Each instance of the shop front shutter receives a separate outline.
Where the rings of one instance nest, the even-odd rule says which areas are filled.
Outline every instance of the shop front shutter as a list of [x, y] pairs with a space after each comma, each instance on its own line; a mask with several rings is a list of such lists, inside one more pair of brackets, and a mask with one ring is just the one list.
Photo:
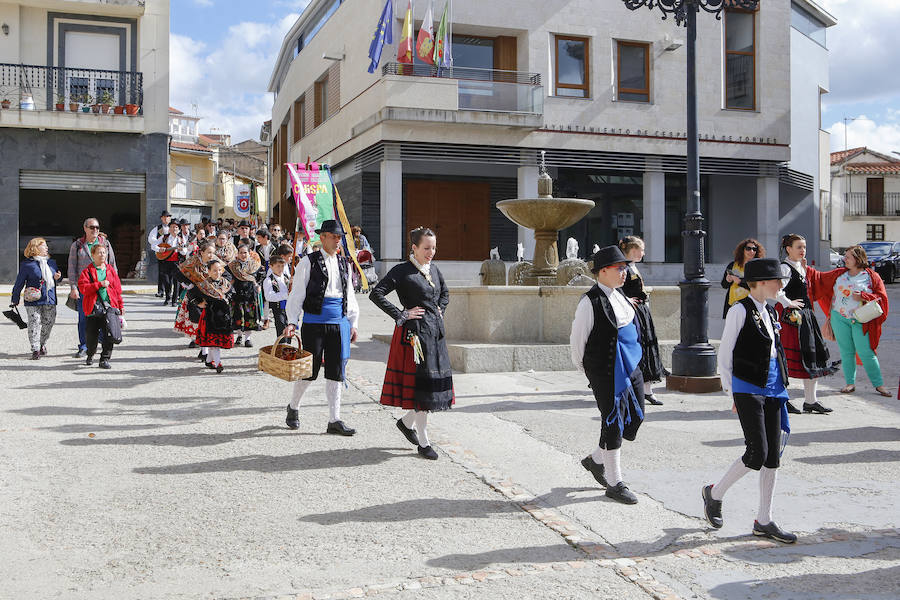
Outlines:
[[145, 174], [82, 172], [21, 170], [19, 184], [20, 189], [32, 189], [128, 193], [144, 194], [146, 187]]

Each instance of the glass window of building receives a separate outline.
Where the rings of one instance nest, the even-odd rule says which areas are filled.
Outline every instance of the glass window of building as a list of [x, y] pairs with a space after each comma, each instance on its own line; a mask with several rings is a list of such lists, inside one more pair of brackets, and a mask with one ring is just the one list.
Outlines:
[[314, 126], [317, 127], [329, 117], [328, 112], [328, 77], [327, 75], [315, 83], [315, 87]]
[[590, 98], [590, 46], [588, 38], [557, 35], [555, 39], [555, 95], [560, 96]]
[[755, 37], [755, 12], [728, 10], [725, 16], [725, 64], [726, 108], [735, 109], [754, 110], [756, 106], [755, 73], [756, 54]]
[[826, 26], [809, 12], [796, 3], [792, 3], [791, 26], [822, 46], [827, 48], [826, 37]]
[[644, 102], [650, 102], [650, 53], [649, 44], [643, 43], [618, 41], [617, 46], [617, 100], [621, 101]]

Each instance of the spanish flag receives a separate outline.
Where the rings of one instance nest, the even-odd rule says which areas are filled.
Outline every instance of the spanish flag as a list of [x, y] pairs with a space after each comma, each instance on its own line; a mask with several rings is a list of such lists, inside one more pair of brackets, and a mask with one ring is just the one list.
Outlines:
[[411, 0], [409, 0], [407, 9], [402, 29], [401, 37], [398, 49], [398, 62], [402, 63], [413, 64], [413, 26], [411, 8]]
[[429, 64], [434, 64], [434, 60], [433, 56], [434, 46], [433, 13], [433, 2], [431, 2], [428, 8], [418, 35], [416, 47], [416, 52], [420, 60]]

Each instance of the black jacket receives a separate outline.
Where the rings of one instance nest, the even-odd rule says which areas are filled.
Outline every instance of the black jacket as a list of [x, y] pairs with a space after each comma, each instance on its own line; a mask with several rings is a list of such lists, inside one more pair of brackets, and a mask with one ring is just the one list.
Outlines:
[[[226, 299], [213, 298], [202, 293], [198, 288], [194, 287], [189, 290], [187, 294], [189, 318], [192, 322], [199, 323], [202, 316], [205, 320], [207, 333], [228, 334], [232, 332], [232, 314], [229, 300], [233, 291], [229, 291]], [[205, 311], [197, 305], [205, 300], [207, 304]]]
[[[585, 295], [591, 303], [593, 308], [594, 320], [593, 328], [587, 340], [582, 364], [594, 390], [595, 394], [607, 398], [613, 398], [615, 385], [614, 368], [618, 339], [618, 330], [615, 314], [609, 299], [598, 285], [594, 285]], [[632, 376], [632, 382], [635, 387], [642, 383], [642, 377], [638, 368]], [[622, 293], [619, 289], [613, 293]], [[633, 322], [638, 327], [637, 319]]]

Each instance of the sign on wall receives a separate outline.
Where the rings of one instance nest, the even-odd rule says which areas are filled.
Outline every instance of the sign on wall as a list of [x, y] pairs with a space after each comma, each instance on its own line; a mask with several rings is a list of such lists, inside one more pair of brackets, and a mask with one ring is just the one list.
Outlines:
[[252, 208], [250, 186], [249, 184], [235, 184], [234, 187], [235, 192], [234, 209], [237, 216], [241, 218], [248, 218], [251, 214], [251, 206]]

